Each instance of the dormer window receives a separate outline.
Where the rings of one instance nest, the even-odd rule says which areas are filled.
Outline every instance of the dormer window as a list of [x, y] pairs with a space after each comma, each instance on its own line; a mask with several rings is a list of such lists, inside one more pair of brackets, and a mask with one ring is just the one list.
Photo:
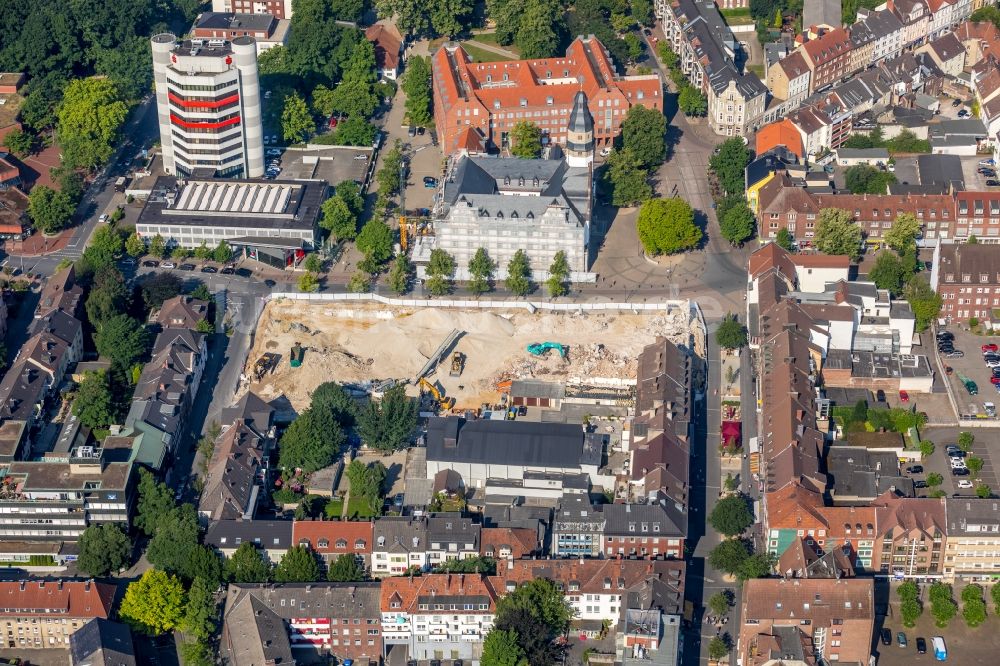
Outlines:
[[516, 211], [512, 211], [510, 215], [511, 220], [512, 219], [516, 219], [519, 217], [517, 212]]
[[519, 105], [523, 108], [527, 107], [527, 99], [525, 98], [520, 98]]
[[552, 96], [548, 96], [546, 99], [546, 103], [548, 106], [552, 106], [554, 101]]
[[495, 109], [499, 109], [501, 108], [501, 104], [499, 100], [495, 100], [493, 104], [493, 108]]
[[328, 539], [324, 538], [323, 538], [319, 540], [317, 544], [319, 548], [325, 548], [329, 547], [329, 543]]
[[347, 543], [346, 539], [341, 538], [336, 541], [336, 548], [341, 549], [346, 549], [347, 547]]

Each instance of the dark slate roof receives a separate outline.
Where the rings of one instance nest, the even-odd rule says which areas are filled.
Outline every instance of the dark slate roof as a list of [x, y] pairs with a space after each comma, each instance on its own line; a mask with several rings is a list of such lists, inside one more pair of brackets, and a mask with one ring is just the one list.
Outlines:
[[897, 455], [890, 451], [870, 451], [861, 447], [838, 447], [830, 448], [827, 456], [828, 478], [831, 483], [830, 491], [835, 503], [840, 496], [849, 501], [873, 499], [891, 488], [905, 496], [913, 496], [913, 480], [899, 474]]
[[384, 517], [374, 521], [374, 543], [373, 550], [377, 552], [426, 552], [427, 548], [428, 535], [427, 518]]
[[44, 331], [52, 334], [71, 345], [82, 328], [81, 321], [61, 310], [54, 310], [31, 322], [28, 331], [30, 337]]
[[229, 30], [239, 30], [252, 32], [265, 31], [269, 32], [276, 21], [272, 14], [256, 14], [213, 12], [205, 12], [197, 18], [195, 28], [202, 29]]
[[74, 666], [133, 666], [137, 665], [130, 630], [126, 625], [101, 618], [95, 618], [90, 620], [70, 636], [70, 663]]
[[460, 512], [444, 512], [431, 515], [427, 521], [427, 538], [428, 544], [432, 549], [434, 543], [440, 544], [443, 549], [447, 549], [449, 544], [455, 543], [459, 550], [465, 549], [467, 544], [471, 544], [471, 549], [479, 550], [481, 526], [470, 518], [463, 518]]
[[243, 541], [249, 541], [266, 550], [280, 550], [287, 549], [292, 546], [293, 520], [224, 520], [211, 523], [205, 535], [205, 544], [221, 549], [236, 549]]
[[945, 500], [947, 524], [948, 528], [947, 532], [949, 536], [979, 536], [985, 534], [996, 535], [1000, 530], [1000, 500], [993, 498], [985, 499], [967, 498], [949, 498]]
[[[251, 595], [241, 595], [237, 594], [228, 598], [225, 611], [223, 632], [226, 637], [222, 644], [230, 651], [228, 655], [232, 664], [294, 664], [294, 658], [284, 621], [261, 600]], [[236, 586], [230, 586], [230, 590], [234, 590]]]
[[676, 524], [664, 507], [657, 504], [611, 504], [603, 507], [603, 513], [606, 520], [604, 531], [605, 536], [629, 536], [646, 537], [657, 536], [680, 537], [686, 535], [686, 524], [680, 525]]
[[[436, 461], [491, 464], [511, 464], [532, 467], [574, 468], [594, 460], [590, 447], [585, 446], [585, 434], [579, 425], [520, 421], [469, 420], [455, 416], [430, 419], [427, 434], [427, 459]], [[597, 464], [601, 452], [597, 451]]]
[[237, 402], [231, 406], [223, 409], [222, 414], [222, 423], [231, 424], [238, 420], [242, 420], [246, 425], [250, 426], [258, 433], [265, 434], [273, 424], [274, 408], [267, 402], [252, 392], [248, 392]]

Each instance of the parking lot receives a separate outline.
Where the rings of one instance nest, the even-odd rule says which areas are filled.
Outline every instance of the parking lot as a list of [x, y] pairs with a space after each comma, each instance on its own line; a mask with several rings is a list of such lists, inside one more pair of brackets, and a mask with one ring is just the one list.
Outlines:
[[285, 149], [281, 157], [281, 172], [278, 176], [279, 179], [317, 179], [326, 181], [333, 186], [345, 181], [353, 180], [360, 184], [364, 181], [365, 175], [373, 150], [369, 147], [364, 148], [331, 146], [322, 148], [304, 149]]
[[[997, 343], [998, 338], [975, 335], [957, 326], [953, 326], [946, 329], [955, 336], [953, 345], [955, 350], [965, 353], [962, 358], [952, 358], [940, 357], [941, 366], [945, 368], [946, 377], [953, 392], [960, 415], [969, 415], [973, 418], [986, 418], [986, 413], [983, 404], [987, 402], [1000, 403], [1000, 397], [991, 382], [992, 372], [985, 364], [981, 349], [984, 344]], [[969, 378], [977, 385], [978, 395], [971, 395], [960, 377]], [[934, 344], [934, 353], [937, 353], [936, 344], [932, 339], [926, 344]], [[948, 368], [953, 369], [949, 374]]]
[[[921, 433], [921, 438], [935, 443], [935, 453], [921, 461], [925, 473], [918, 475], [912, 475], [914, 479], [926, 479], [927, 474], [934, 472], [941, 474], [944, 479], [941, 489], [949, 496], [958, 493], [964, 495], [974, 495], [974, 489], [959, 489], [955, 483], [961, 479], [968, 479], [975, 485], [982, 482], [995, 491], [999, 489], [996, 466], [992, 458], [1000, 458], [1000, 429], [977, 428], [969, 430], [975, 438], [972, 449], [966, 457], [979, 457], [985, 462], [977, 480], [971, 476], [953, 476], [945, 449], [946, 445], [956, 445], [961, 429], [956, 427], [947, 428], [925, 428]], [[918, 494], [927, 494], [930, 489], [920, 490]]]

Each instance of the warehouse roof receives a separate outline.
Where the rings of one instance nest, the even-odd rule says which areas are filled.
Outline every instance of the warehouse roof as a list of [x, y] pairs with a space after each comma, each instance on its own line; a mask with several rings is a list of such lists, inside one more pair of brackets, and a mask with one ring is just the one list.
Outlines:
[[595, 462], [592, 449], [596, 447], [588, 442], [580, 425], [518, 421], [467, 420], [457, 417], [431, 418], [427, 434], [427, 459], [438, 461], [489, 464], [507, 464], [527, 466], [564, 468], [577, 467], [582, 464], [599, 464], [601, 452], [598, 447]]

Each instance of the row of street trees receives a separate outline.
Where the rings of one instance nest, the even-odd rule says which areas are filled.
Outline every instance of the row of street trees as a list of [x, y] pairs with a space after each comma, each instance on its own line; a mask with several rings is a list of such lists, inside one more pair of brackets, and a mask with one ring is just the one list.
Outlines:
[[[928, 591], [931, 613], [938, 628], [946, 628], [959, 611], [959, 607], [955, 601], [952, 586], [945, 583], [934, 583], [929, 586]], [[962, 616], [967, 626], [975, 629], [987, 620], [987, 609], [983, 587], [977, 584], [969, 584], [964, 586], [961, 592]], [[897, 587], [897, 594], [900, 601], [900, 615], [905, 627], [912, 628], [923, 614], [924, 607], [920, 599], [920, 586], [915, 581], [906, 581]], [[990, 589], [990, 596], [996, 608], [996, 612], [1000, 615], [1000, 586], [993, 585]]]

